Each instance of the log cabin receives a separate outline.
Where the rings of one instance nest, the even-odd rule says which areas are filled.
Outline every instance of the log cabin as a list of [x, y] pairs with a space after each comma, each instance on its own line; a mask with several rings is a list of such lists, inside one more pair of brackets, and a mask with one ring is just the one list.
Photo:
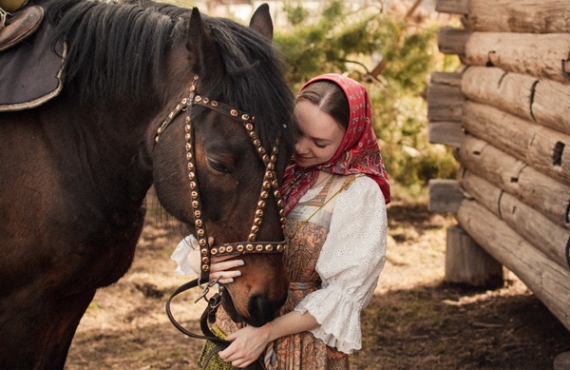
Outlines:
[[502, 282], [502, 266], [506, 267], [520, 278], [569, 331], [570, 329], [570, 0], [436, 0], [436, 11], [460, 15], [462, 28], [442, 27], [438, 33], [438, 46], [441, 53], [457, 55], [463, 64], [457, 73], [432, 72], [427, 92], [429, 129], [428, 134], [430, 143], [447, 145], [453, 148], [460, 168], [457, 180], [432, 179], [429, 188], [429, 210], [436, 212], [454, 212], [458, 223], [447, 230], [445, 282], [495, 287]]

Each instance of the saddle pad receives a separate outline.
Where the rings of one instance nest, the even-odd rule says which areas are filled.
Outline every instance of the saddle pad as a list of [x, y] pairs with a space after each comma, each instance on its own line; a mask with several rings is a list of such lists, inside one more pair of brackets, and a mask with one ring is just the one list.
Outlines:
[[[56, 44], [55, 51], [50, 42], [52, 27], [45, 18], [37, 31], [20, 43], [0, 53], [0, 111], [15, 111], [37, 107], [60, 93], [63, 84], [62, 77], [62, 70], [65, 53], [65, 46], [61, 41]], [[39, 4], [45, 8], [52, 1], [45, 1]]]

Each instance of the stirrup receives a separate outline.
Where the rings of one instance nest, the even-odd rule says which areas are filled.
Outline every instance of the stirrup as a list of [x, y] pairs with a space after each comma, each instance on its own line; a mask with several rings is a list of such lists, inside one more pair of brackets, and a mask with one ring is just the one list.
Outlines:
[[35, 32], [42, 22], [44, 15], [44, 11], [42, 7], [34, 5], [19, 10], [10, 16], [7, 15], [10, 14], [2, 10], [0, 16], [0, 51], [3, 51], [17, 44]]

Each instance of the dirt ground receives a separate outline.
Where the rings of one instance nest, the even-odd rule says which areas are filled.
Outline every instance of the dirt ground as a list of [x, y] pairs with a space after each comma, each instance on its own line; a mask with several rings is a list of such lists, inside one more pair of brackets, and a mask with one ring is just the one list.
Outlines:
[[[429, 213], [424, 205], [405, 205], [396, 201], [389, 206], [389, 239], [387, 264], [381, 275], [375, 296], [362, 315], [363, 349], [351, 359], [352, 370], [407, 369], [488, 369], [539, 370], [553, 369], [553, 359], [562, 352], [570, 350], [570, 334], [548, 310], [512, 273], [505, 271], [505, 283], [502, 288], [490, 291], [476, 290], [443, 284], [445, 243], [445, 228], [456, 223], [452, 215]], [[185, 337], [174, 328], [166, 316], [164, 306], [170, 292], [188, 280], [172, 273], [176, 265], [168, 258], [180, 237], [157, 222], [148, 222], [143, 232], [132, 268], [119, 282], [98, 292], [80, 324], [69, 353], [66, 370], [93, 369], [198, 369], [195, 363], [202, 346], [202, 341]], [[199, 293], [191, 291], [172, 305], [173, 314], [189, 329], [198, 332], [198, 319], [203, 307], [202, 303], [193, 303]]]

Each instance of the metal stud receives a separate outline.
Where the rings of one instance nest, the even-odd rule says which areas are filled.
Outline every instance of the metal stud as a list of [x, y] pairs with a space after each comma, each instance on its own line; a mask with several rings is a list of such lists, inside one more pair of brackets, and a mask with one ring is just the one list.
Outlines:
[[211, 102], [211, 106], [216, 107], [217, 107], [219, 103], [218, 102], [214, 100], [214, 101]]
[[186, 151], [190, 151], [192, 149], [192, 145], [189, 143], [187, 143], [186, 146]]
[[258, 208], [263, 209], [266, 207], [266, 202], [262, 200], [260, 200], [257, 205], [258, 205]]
[[209, 266], [207, 265], [202, 265], [202, 271], [206, 271], [205, 272], [209, 271]]
[[189, 171], [193, 171], [194, 169], [194, 164], [191, 162], [189, 162], [188, 165], [188, 169]]
[[245, 121], [249, 120], [249, 118], [250, 118], [248, 114], [243, 114], [241, 117], [242, 120]]
[[208, 256], [209, 252], [208, 254], [208, 249], [204, 248], [202, 249], [201, 250], [201, 255], [204, 256]]
[[245, 248], [244, 245], [241, 244], [237, 246], [237, 251], [241, 253], [242, 252], [243, 252]]
[[202, 228], [201, 228], [197, 230], [197, 234], [198, 236], [203, 238], [205, 235], [205, 230]]
[[258, 208], [255, 212], [255, 216], [258, 217], [263, 217], [264, 213], [263, 210], [259, 209]]
[[253, 227], [252, 225], [251, 231], [252, 233], [257, 234], [259, 231], [259, 227], [255, 225]]
[[208, 257], [203, 257], [201, 261], [202, 261], [203, 264], [208, 264], [210, 261]]
[[252, 252], [254, 250], [254, 246], [251, 244], [247, 244], [246, 246], [246, 250], [250, 252]]
[[262, 185], [264, 189], [270, 189], [271, 187], [271, 183], [268, 181], [264, 181]]
[[230, 115], [234, 117], [238, 116], [238, 114], [239, 114], [237, 110], [233, 109], [230, 111]]
[[212, 248], [210, 252], [213, 256], [217, 255], [218, 253], [218, 249], [214, 248]]
[[263, 245], [259, 244], [255, 246], [255, 248], [257, 252], [259, 252], [263, 251]]
[[197, 188], [197, 183], [195, 181], [191, 181], [190, 184], [190, 188], [193, 190]]
[[209, 97], [208, 99], [207, 97], [203, 99], [203, 103], [208, 104], [209, 102]]
[[200, 95], [196, 95], [198, 96], [195, 96], [194, 100], [197, 102], [198, 102], [202, 101], [202, 97]]
[[233, 246], [227, 246], [226, 248], [226, 252], [228, 253], [232, 253], [233, 251]]
[[[185, 123], [188, 124], [192, 121], [191, 120], [190, 116], [186, 116], [185, 119]], [[189, 125], [188, 127], [190, 127]]]
[[188, 175], [188, 177], [190, 180], [194, 180], [195, 178], [195, 174], [194, 172], [190, 172]]
[[273, 250], [273, 246], [269, 244], [265, 246], [265, 250], [268, 252], [272, 252]]
[[194, 209], [199, 208], [199, 202], [197, 201], [192, 201], [192, 206]]
[[194, 217], [197, 218], [201, 218], [201, 211], [199, 210], [195, 210], [194, 213]]
[[[248, 122], [245, 126], [245, 128], [249, 131], [253, 130], [254, 127], [253, 124], [249, 123]], [[242, 117], [243, 119], [243, 116]]]
[[269, 195], [267, 191], [262, 191], [260, 196], [262, 197], [260, 198], [267, 199]]
[[224, 246], [220, 246], [219, 249], [219, 253], [221, 254], [225, 253], [226, 249]]
[[263, 220], [261, 219], [263, 218], [256, 217], [253, 222], [255, 224], [253, 225], [259, 226], [261, 225]]
[[191, 198], [193, 199], [197, 199], [198, 197], [198, 192], [196, 191], [192, 191], [191, 194]]

